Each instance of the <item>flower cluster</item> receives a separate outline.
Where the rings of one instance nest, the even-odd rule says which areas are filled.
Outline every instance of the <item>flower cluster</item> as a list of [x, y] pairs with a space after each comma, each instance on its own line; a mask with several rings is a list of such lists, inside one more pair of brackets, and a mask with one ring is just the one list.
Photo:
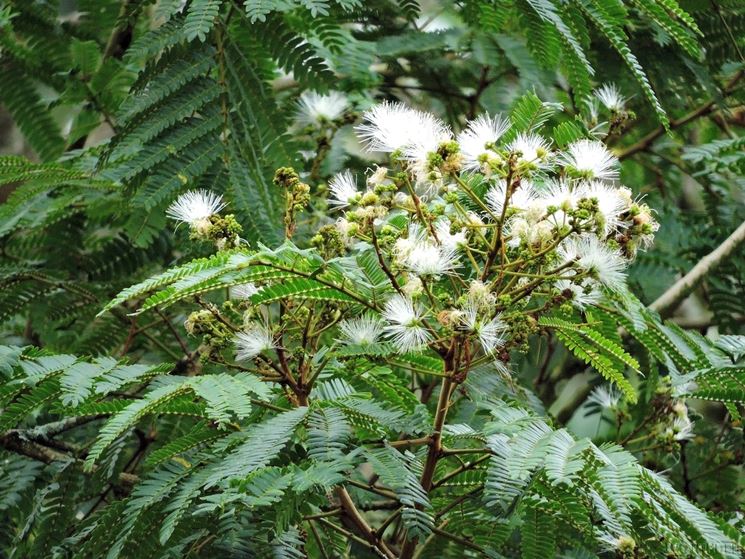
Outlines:
[[[386, 343], [401, 354], [430, 348], [447, 355], [449, 342], [466, 349], [462, 359], [508, 359], [507, 348], [525, 345], [529, 336], [538, 330], [537, 318], [555, 307], [583, 310], [599, 303], [605, 290], [623, 290], [626, 267], [637, 251], [650, 245], [657, 225], [649, 207], [632, 197], [630, 190], [619, 184], [619, 162], [603, 143], [583, 137], [560, 149], [532, 130], [514, 130], [506, 117], [480, 116], [456, 135], [436, 116], [398, 104], [382, 103], [366, 112], [356, 131], [366, 151], [388, 154], [388, 163], [371, 169], [364, 181], [348, 170], [335, 175], [328, 183], [328, 211], [337, 214], [334, 224], [321, 227], [311, 242], [325, 259], [372, 250], [390, 284], [388, 297], [365, 315], [352, 318], [337, 314], [335, 344], [362, 346]], [[169, 215], [188, 224], [197, 235], [213, 228], [222, 203], [219, 197], [194, 191], [180, 198], [169, 210]], [[236, 341], [238, 359], [250, 360], [275, 347], [277, 329], [250, 318]], [[309, 189], [291, 169], [280, 170], [274, 181], [303, 186], [302, 192], [288, 186], [288, 213], [285, 217], [287, 236], [293, 233], [295, 215], [309, 204]], [[335, 120], [347, 107], [336, 99], [304, 99], [303, 104], [308, 123]], [[262, 285], [246, 284], [230, 289], [237, 308], [247, 308]], [[615, 106], [624, 100], [610, 88], [602, 93], [603, 104]]]
[[[557, 151], [548, 140], [533, 132], [512, 130], [507, 118], [483, 116], [469, 123], [457, 136], [436, 116], [398, 104], [383, 103], [366, 112], [356, 131], [366, 150], [389, 154], [390, 166], [373, 169], [363, 186], [349, 170], [338, 174], [329, 183], [329, 208], [342, 212], [335, 225], [350, 251], [373, 244], [397, 281], [396, 292], [384, 307], [380, 329], [367, 321], [344, 324], [346, 342], [387, 338], [402, 352], [418, 350], [453, 332], [472, 337], [487, 355], [495, 352], [509, 336], [499, 314], [521, 299], [521, 309], [541, 301], [546, 305], [569, 303], [581, 310], [599, 302], [604, 289], [621, 290], [625, 282], [625, 269], [637, 251], [650, 245], [657, 225], [649, 207], [632, 198], [630, 190], [618, 184], [619, 162], [602, 142], [582, 138]], [[616, 106], [624, 100], [611, 88], [598, 92], [605, 104]], [[359, 334], [372, 329], [374, 337]]]

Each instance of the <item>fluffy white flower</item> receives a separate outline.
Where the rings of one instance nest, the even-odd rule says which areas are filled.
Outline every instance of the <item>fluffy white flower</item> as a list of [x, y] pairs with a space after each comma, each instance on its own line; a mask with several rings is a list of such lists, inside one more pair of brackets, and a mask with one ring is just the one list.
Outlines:
[[509, 151], [520, 154], [518, 159], [522, 163], [529, 163], [537, 166], [541, 166], [548, 156], [549, 144], [544, 138], [535, 134], [531, 134], [519, 133], [513, 141], [508, 146]]
[[347, 170], [337, 174], [330, 180], [328, 185], [330, 193], [332, 197], [329, 201], [330, 204], [338, 208], [346, 207], [359, 195], [355, 178], [351, 171]]
[[392, 152], [398, 150], [404, 150], [409, 158], [416, 158], [423, 150], [434, 151], [440, 143], [452, 137], [447, 126], [441, 121], [431, 114], [409, 108], [400, 103], [391, 103], [386, 101], [373, 107], [362, 116], [366, 123], [356, 126], [358, 136], [369, 151]]
[[545, 183], [544, 187], [538, 194], [546, 206], [554, 206], [568, 210], [575, 209], [579, 200], [585, 197], [585, 184], [578, 185], [574, 185], [562, 180], [550, 180]]
[[476, 212], [472, 211], [468, 211], [466, 217], [470, 226], [475, 227], [483, 227], [484, 225], [483, 219]]
[[457, 138], [463, 158], [464, 169], [478, 171], [481, 167], [480, 157], [485, 154], [489, 156], [494, 156], [495, 152], [488, 150], [506, 133], [510, 126], [510, 122], [500, 116], [491, 117], [487, 115], [483, 115], [475, 120], [469, 122], [467, 128], [460, 133]]
[[693, 438], [693, 424], [690, 419], [688, 413], [688, 409], [683, 401], [678, 401], [674, 403], [672, 407], [675, 417], [671, 426], [668, 431], [674, 435], [675, 440], [684, 441]]
[[[508, 203], [508, 208], [513, 208], [522, 211], [526, 210], [537, 200], [532, 182], [526, 180], [522, 180], [520, 185], [512, 194]], [[505, 198], [506, 180], [500, 179], [489, 189], [485, 195], [485, 200], [487, 205], [494, 215], [498, 217], [502, 214]]]
[[428, 240], [415, 241], [410, 247], [408, 242], [396, 246], [398, 264], [419, 276], [438, 276], [451, 272], [459, 265], [456, 249], [437, 245]]
[[542, 206], [545, 210], [551, 207], [558, 208], [546, 220], [556, 227], [568, 224], [567, 212], [576, 209], [578, 203], [580, 199], [584, 198], [585, 184], [573, 185], [563, 180], [549, 180], [537, 195]]
[[585, 282], [580, 285], [569, 280], [560, 280], [555, 283], [555, 287], [560, 293], [568, 290], [571, 294], [571, 302], [573, 306], [581, 310], [593, 305], [599, 303], [602, 295], [595, 282]]
[[367, 182], [370, 187], [374, 187], [384, 183], [390, 183], [390, 181], [387, 177], [388, 169], [385, 167], [380, 166], [376, 166], [375, 171], [367, 178]]
[[369, 345], [377, 342], [383, 330], [383, 324], [376, 318], [365, 316], [349, 319], [342, 321], [339, 325], [344, 342], [359, 345]]
[[396, 293], [385, 305], [383, 316], [388, 324], [384, 329], [385, 334], [393, 341], [397, 351], [403, 353], [414, 351], [420, 351], [432, 338], [430, 333], [422, 324], [422, 311], [408, 298]]
[[236, 360], [250, 360], [262, 353], [275, 347], [273, 337], [269, 329], [265, 326], [257, 324], [253, 324], [245, 331], [237, 333], [235, 341], [236, 345]]
[[596, 405], [604, 409], [612, 410], [616, 408], [621, 398], [621, 393], [614, 387], [610, 385], [606, 386], [602, 385], [595, 388], [590, 394], [587, 399], [587, 403]]
[[617, 87], [613, 84], [606, 84], [595, 91], [595, 95], [602, 105], [606, 107], [608, 110], [617, 112], [623, 110], [627, 99], [621, 94]]
[[503, 345], [505, 340], [502, 334], [506, 330], [506, 325], [501, 320], [499, 315], [489, 320], [484, 321], [479, 315], [479, 310], [477, 306], [469, 303], [460, 313], [461, 322], [466, 329], [477, 336], [480, 344], [485, 352], [490, 354]]
[[455, 251], [457, 250], [466, 243], [466, 230], [463, 228], [455, 233], [451, 233], [451, 223], [448, 219], [444, 218], [436, 221], [435, 226], [435, 231], [440, 245], [447, 250], [451, 251]]
[[303, 125], [309, 125], [318, 127], [322, 125], [338, 119], [348, 108], [349, 104], [343, 93], [333, 91], [326, 95], [322, 95], [315, 92], [308, 91], [301, 96], [298, 102], [298, 112], [296, 117], [298, 122]]
[[675, 441], [684, 441], [692, 439], [694, 436], [693, 429], [694, 425], [687, 416], [685, 417], [676, 417], [673, 422], [672, 429]]
[[528, 233], [529, 235], [531, 225], [524, 219], [520, 217], [514, 217], [507, 221], [505, 227], [505, 234], [507, 238], [507, 245], [513, 248], [519, 247], [523, 239], [527, 239]]
[[506, 328], [506, 325], [500, 320], [499, 315], [484, 324], [480, 325], [477, 330], [480, 343], [485, 352], [491, 354], [504, 344], [505, 339], [502, 335]]
[[190, 190], [181, 195], [170, 205], [166, 211], [166, 215], [170, 218], [188, 224], [192, 227], [197, 228], [201, 228], [209, 226], [209, 218], [223, 209], [226, 205], [222, 200], [221, 196], [212, 192], [204, 190]]
[[249, 298], [261, 290], [253, 283], [247, 283], [243, 284], [237, 285], [230, 287], [229, 293], [232, 299], [244, 300]]
[[486, 284], [480, 280], [472, 280], [469, 285], [468, 296], [469, 305], [479, 309], [485, 310], [493, 306], [496, 300], [496, 296], [491, 292], [487, 284]]
[[398, 265], [420, 276], [438, 276], [453, 271], [459, 264], [457, 250], [457, 238], [451, 242], [439, 245], [429, 238], [418, 224], [410, 224], [407, 237], [398, 239], [393, 248]]
[[587, 179], [595, 179], [610, 180], [617, 179], [619, 175], [617, 158], [609, 152], [605, 145], [601, 142], [587, 139], [583, 139], [572, 143], [567, 148], [563, 155], [562, 160], [564, 164]]
[[604, 224], [603, 234], [606, 235], [616, 230], [621, 224], [620, 215], [630, 209], [626, 199], [628, 198], [622, 190], [608, 185], [600, 181], [593, 181], [583, 189], [584, 197], [597, 199], [598, 205], [598, 210], [603, 219]]
[[412, 276], [407, 279], [405, 284], [401, 288], [403, 293], [408, 297], [413, 297], [419, 295], [423, 293], [423, 284], [420, 278], [416, 276]]
[[593, 235], [586, 235], [579, 238], [571, 238], [566, 240], [560, 248], [560, 254], [566, 262], [575, 260], [579, 268], [591, 274], [594, 278], [610, 289], [617, 290], [625, 286], [625, 268], [627, 263], [623, 258], [619, 251], [610, 248]]

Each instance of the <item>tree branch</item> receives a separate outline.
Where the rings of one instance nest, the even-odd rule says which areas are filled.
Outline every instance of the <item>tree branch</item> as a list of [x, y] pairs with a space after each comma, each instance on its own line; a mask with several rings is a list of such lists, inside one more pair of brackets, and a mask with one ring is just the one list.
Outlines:
[[[29, 439], [24, 436], [24, 432], [20, 430], [9, 430], [0, 437], [0, 448], [11, 451], [48, 464], [59, 461], [66, 462], [74, 461], [83, 463], [76, 458], [70, 455], [59, 451], [42, 444]], [[133, 474], [121, 472], [118, 477], [118, 483], [125, 491], [129, 491], [138, 483], [139, 477]]]
[[663, 317], [669, 316], [678, 306], [704, 279], [707, 275], [715, 269], [745, 241], [745, 222], [743, 222], [722, 244], [713, 251], [705, 256], [686, 274], [650, 305], [651, 309], [656, 311]]
[[[619, 153], [617, 156], [619, 160], [625, 159], [639, 152], [647, 150], [654, 142], [666, 132], [664, 126], [659, 126], [635, 143]], [[680, 118], [671, 120], [668, 129], [673, 130], [683, 126], [696, 119], [709, 114], [715, 110], [717, 101], [716, 99], [711, 99], [703, 105]], [[740, 69], [724, 87], [722, 91], [723, 96], [730, 94], [736, 87], [741, 78], [745, 75], [745, 71]]]
[[350, 495], [344, 487], [339, 487], [336, 492], [338, 498], [339, 498], [342, 509], [346, 516], [355, 527], [363, 536], [366, 541], [375, 549], [379, 550], [386, 558], [395, 559], [395, 555], [377, 535], [357, 509]]

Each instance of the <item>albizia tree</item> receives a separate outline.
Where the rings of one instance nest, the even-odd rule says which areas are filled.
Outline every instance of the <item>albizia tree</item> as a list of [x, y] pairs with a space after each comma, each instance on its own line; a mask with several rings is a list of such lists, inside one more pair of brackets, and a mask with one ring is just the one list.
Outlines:
[[[61, 391], [79, 417], [110, 413], [84, 457], [84, 470], [97, 474], [110, 466], [112, 452], [145, 419], [159, 433], [176, 428], [173, 417], [186, 416], [192, 427], [149, 454], [151, 469], [142, 480], [118, 479], [135, 486], [126, 498], [91, 514], [63, 544], [82, 556], [136, 556], [142, 539], [166, 553], [301, 557], [368, 556], [395, 558], [465, 556], [553, 557], [565, 552], [633, 557], [739, 557], [737, 529], [694, 506], [666, 480], [617, 444], [596, 444], [554, 424], [536, 395], [516, 382], [511, 365], [537, 336], [552, 334], [606, 380], [592, 395], [593, 405], [613, 417], [617, 439], [673, 448], [691, 438], [692, 424], [683, 396], [698, 387], [683, 376], [655, 389], [656, 411], [646, 427], [625, 427], [621, 418], [639, 401], [640, 363], [622, 347], [622, 337], [631, 334], [666, 352], [664, 327], [625, 289], [625, 268], [638, 252], [649, 246], [658, 227], [651, 209], [618, 182], [618, 161], [597, 138], [577, 136], [561, 146], [536, 132], [535, 122], [523, 113], [546, 107], [530, 96], [509, 118], [483, 115], [455, 135], [434, 115], [387, 102], [367, 110], [357, 130], [363, 148], [386, 156], [363, 176], [341, 171], [327, 183], [329, 219], [303, 248], [293, 243], [294, 232], [309, 206], [323, 207], [292, 168], [279, 168], [273, 181], [285, 194], [284, 243], [272, 248], [243, 241], [239, 224], [219, 195], [205, 190], [188, 191], [168, 207], [167, 215], [188, 227], [191, 242], [215, 246], [214, 255], [190, 261], [122, 291], [101, 313], [126, 305], [128, 313], [158, 313], [179, 302], [193, 302], [183, 328], [199, 345], [173, 368], [118, 365], [105, 360], [72, 364], [34, 352], [13, 356], [14, 383]], [[344, 118], [345, 105], [331, 97], [313, 97], [302, 102], [304, 124], [322, 129]], [[605, 88], [601, 96], [615, 117], [622, 109], [617, 94]]]

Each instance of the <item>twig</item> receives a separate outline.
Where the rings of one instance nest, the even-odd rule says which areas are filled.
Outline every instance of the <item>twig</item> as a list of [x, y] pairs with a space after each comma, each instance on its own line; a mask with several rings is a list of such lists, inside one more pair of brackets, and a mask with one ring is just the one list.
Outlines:
[[396, 559], [395, 555], [382, 540], [372, 529], [356, 507], [349, 494], [344, 487], [339, 487], [336, 492], [337, 496], [340, 501], [341, 507], [346, 516], [361, 534], [364, 538], [373, 548], [382, 552], [384, 556], [390, 559]]

